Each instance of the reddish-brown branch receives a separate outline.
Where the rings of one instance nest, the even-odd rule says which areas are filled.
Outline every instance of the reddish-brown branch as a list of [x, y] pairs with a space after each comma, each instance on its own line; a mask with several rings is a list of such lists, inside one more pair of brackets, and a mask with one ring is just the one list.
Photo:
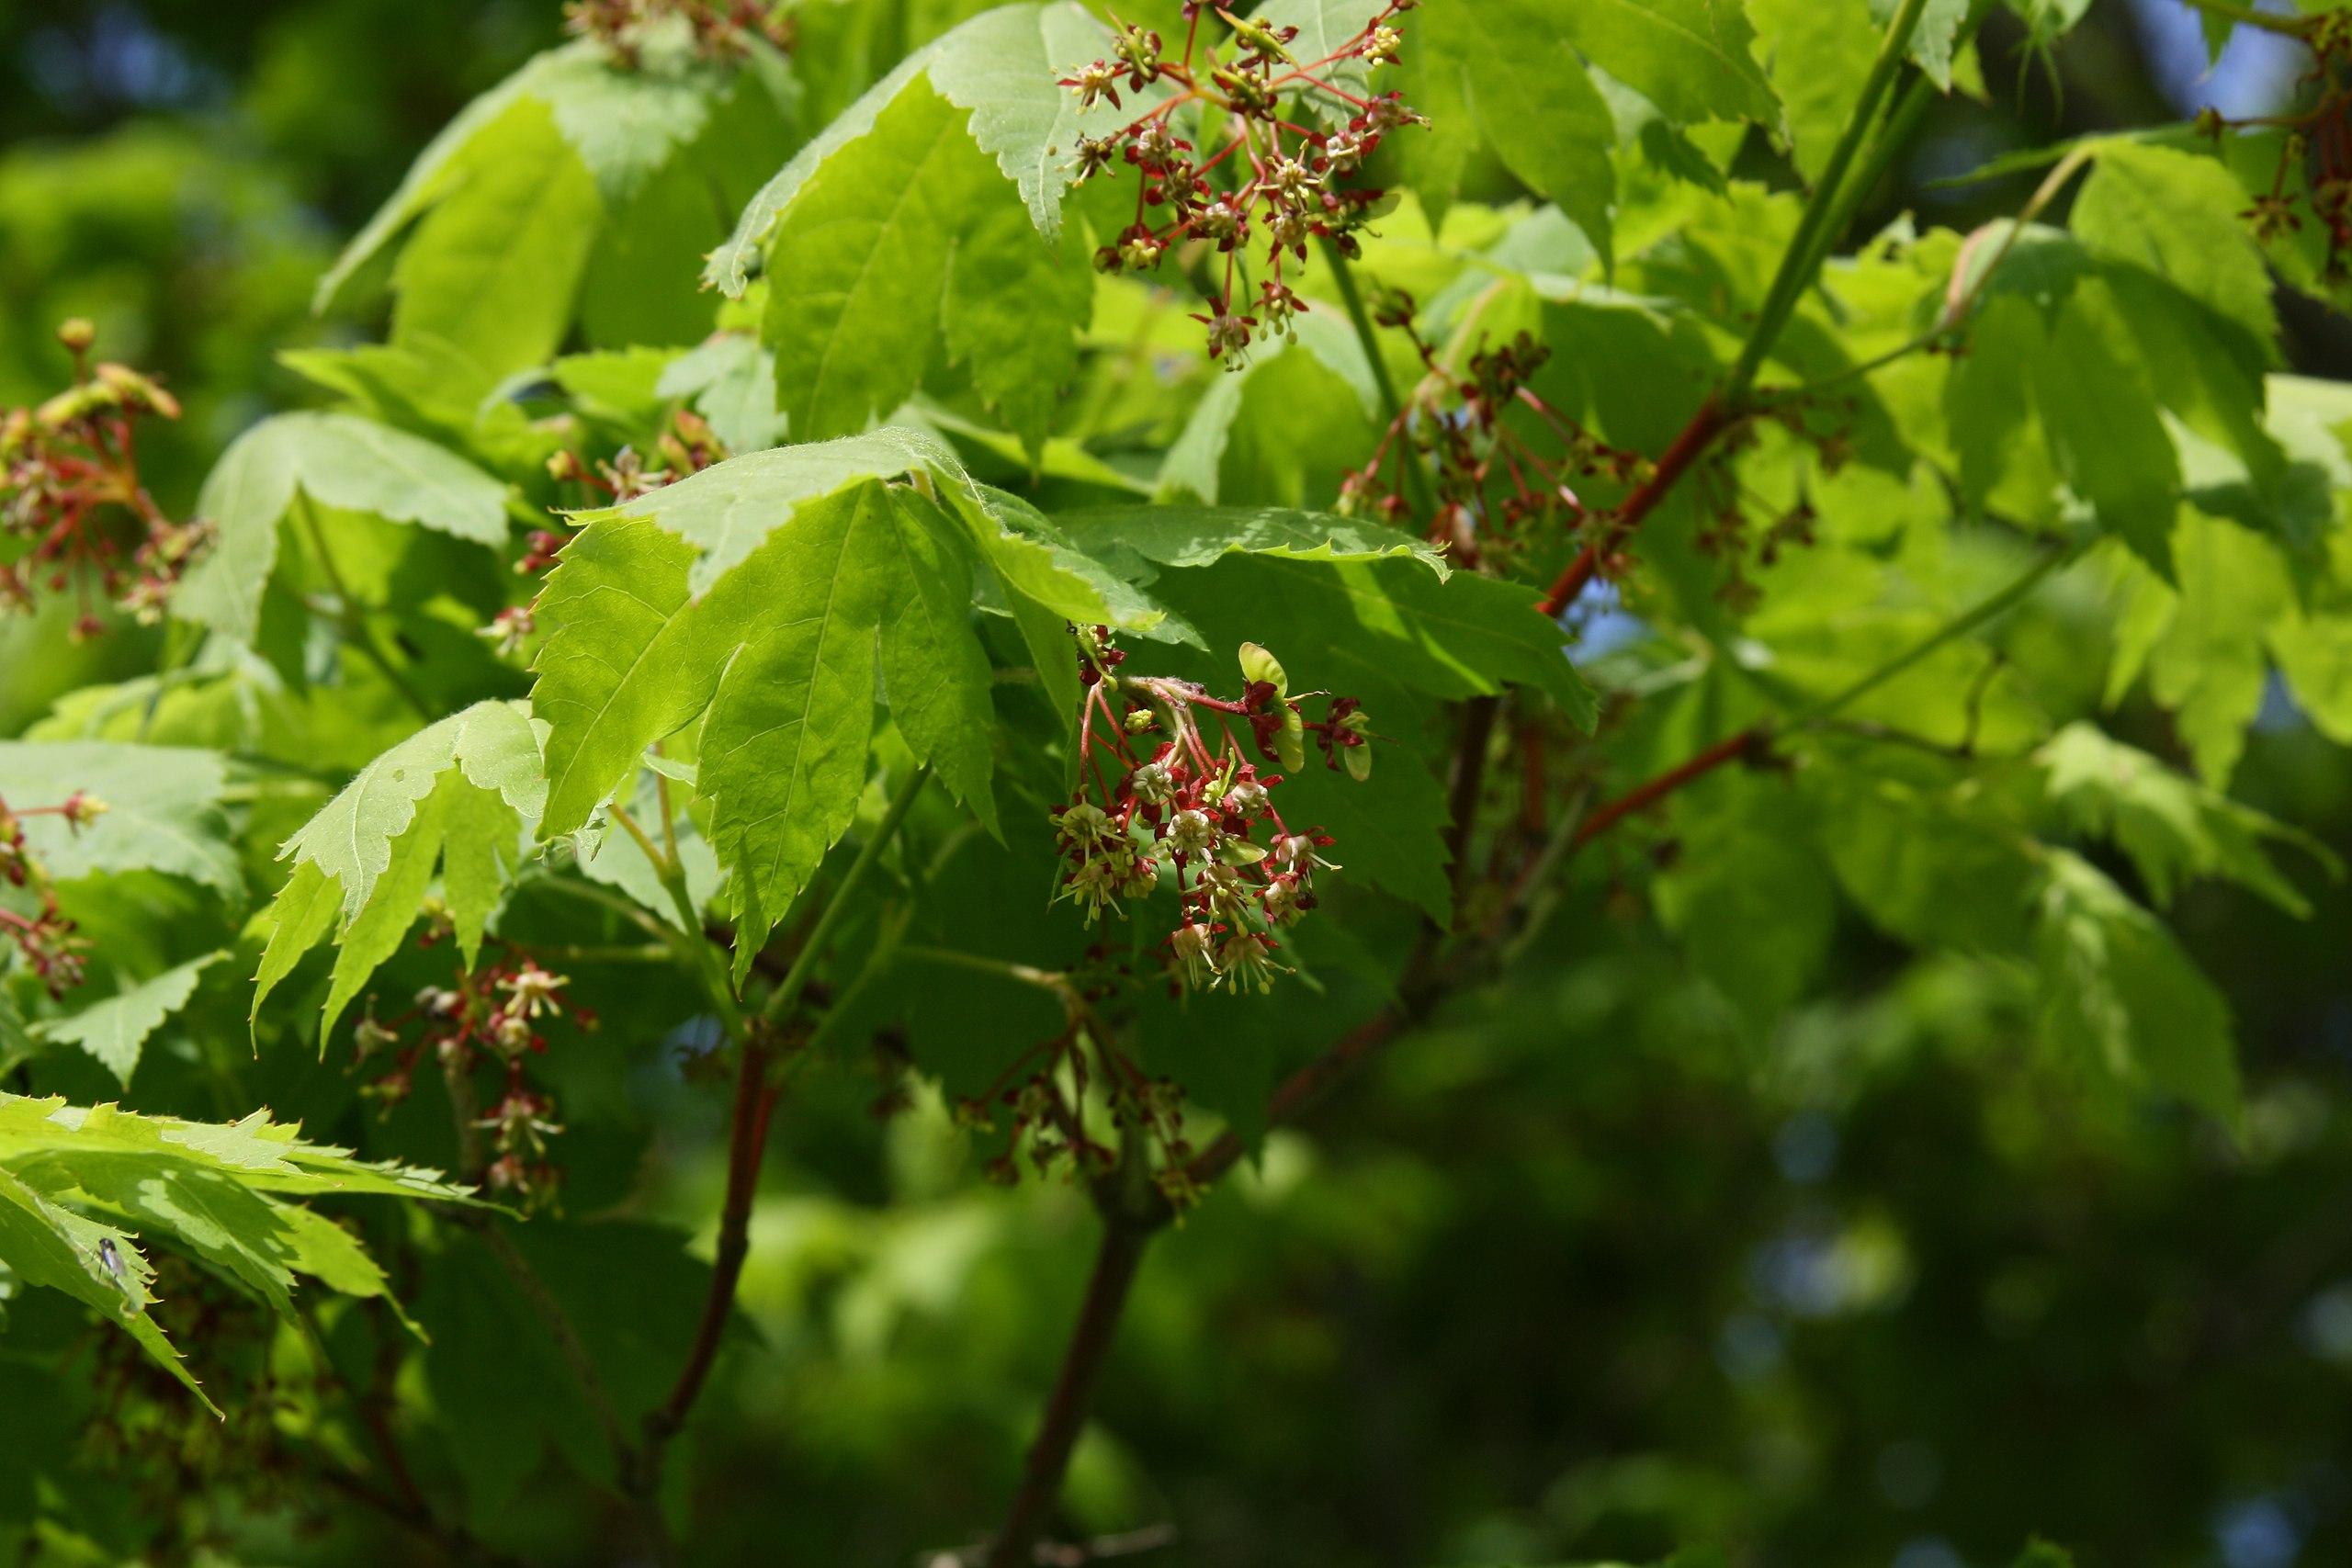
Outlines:
[[1463, 706], [1462, 722], [1449, 789], [1450, 823], [1447, 840], [1454, 895], [1458, 900], [1465, 891], [1468, 874], [1470, 840], [1476, 824], [1499, 699], [1489, 695], [1470, 698]]
[[[1284, 1078], [1270, 1098], [1267, 1120], [1270, 1125], [1284, 1124], [1301, 1117], [1332, 1089], [1358, 1070], [1363, 1062], [1404, 1031], [1426, 1008], [1401, 1006], [1381, 1014], [1356, 1029], [1323, 1054]], [[1193, 1181], [1204, 1188], [1222, 1178], [1247, 1152], [1243, 1142], [1228, 1129], [1193, 1159], [1189, 1171]]]
[[1546, 615], [1556, 615], [1572, 604], [1603, 562], [1668, 495], [1682, 476], [1733, 422], [1712, 396], [1703, 401], [1653, 467], [1649, 476], [1608, 515], [1599, 536], [1580, 550], [1540, 602], [1539, 607]]
[[717, 1354], [748, 1251], [748, 1229], [770, 1123], [780, 1089], [768, 1080], [773, 1051], [756, 1033], [742, 1047], [732, 1107], [727, 1179], [710, 1287], [686, 1363], [665, 1403], [646, 1418], [640, 1488], [650, 1491], [658, 1471], [663, 1445], [683, 1427], [706, 1382]]
[[1107, 1212], [1102, 1237], [1075, 1329], [1005, 1524], [985, 1560], [988, 1568], [1028, 1568], [1056, 1505], [1069, 1457], [1091, 1410], [1094, 1388], [1114, 1340], [1137, 1267], [1157, 1226]]
[[[1450, 987], [1447, 977], [1426, 961], [1433, 948], [1426, 944], [1408, 964], [1396, 1004], [1363, 1025], [1280, 1083], [1270, 1099], [1266, 1122], [1277, 1126], [1297, 1120], [1395, 1038], [1426, 1016]], [[1617, 824], [1726, 763], [1760, 755], [1770, 739], [1770, 728], [1757, 725], [1714, 745], [1597, 809], [1582, 821], [1568, 842], [1578, 849]], [[1189, 1173], [1196, 1186], [1206, 1187], [1227, 1173], [1246, 1152], [1241, 1140], [1228, 1129], [1192, 1161]], [[1510, 904], [1521, 904], [1531, 889], [1525, 877], [1510, 890]]]
[[1522, 719], [1519, 735], [1521, 756], [1521, 830], [1539, 840], [1545, 830], [1549, 788], [1545, 735], [1540, 724], [1532, 719]]
[[1579, 825], [1571, 844], [1580, 847], [1626, 818], [1650, 807], [1695, 780], [1725, 764], [1761, 753], [1771, 735], [1768, 726], [1756, 726], [1733, 735], [1597, 808]]

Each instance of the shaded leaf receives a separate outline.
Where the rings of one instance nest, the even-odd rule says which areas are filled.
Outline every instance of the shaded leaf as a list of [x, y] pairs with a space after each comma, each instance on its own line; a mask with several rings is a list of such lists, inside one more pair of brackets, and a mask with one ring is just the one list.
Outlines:
[[216, 953], [177, 966], [66, 1017], [46, 1021], [32, 1031], [42, 1040], [78, 1046], [108, 1068], [126, 1086], [130, 1083], [146, 1040], [170, 1017], [188, 1002], [204, 970], [228, 954]]
[[2342, 864], [2324, 845], [2288, 826], [2164, 767], [2156, 759], [2112, 739], [2090, 725], [2078, 723], [2063, 729], [2036, 753], [2052, 802], [2078, 830], [2112, 839], [2131, 857], [2154, 902], [2168, 906], [2180, 884], [2193, 877], [2216, 876], [2238, 883], [2297, 917], [2309, 914], [2309, 902], [2273, 863], [2268, 845], [2291, 842], [2338, 874]]
[[205, 482], [197, 505], [217, 532], [208, 552], [190, 570], [173, 604], [176, 614], [249, 642], [257, 632], [263, 591], [277, 558], [279, 522], [300, 493], [325, 505], [413, 523], [475, 543], [495, 547], [506, 540], [506, 486], [432, 442], [349, 413], [298, 412], [272, 417], [248, 430], [227, 449]]
[[2064, 852], [2051, 852], [2038, 902], [2039, 1026], [2044, 1042], [2061, 1056], [2122, 1086], [2153, 1089], [2180, 1098], [2233, 1124], [2239, 1104], [2239, 1085], [2229, 1010], [2221, 995], [2184, 955], [2165, 928], [2088, 863]]
[[75, 829], [55, 817], [28, 818], [23, 824], [28, 850], [57, 881], [143, 870], [187, 878], [233, 899], [243, 892], [243, 876], [220, 803], [227, 785], [227, 763], [220, 754], [209, 750], [103, 741], [0, 742], [0, 798], [20, 808], [59, 805], [78, 790], [104, 803], [107, 809], [86, 827]]

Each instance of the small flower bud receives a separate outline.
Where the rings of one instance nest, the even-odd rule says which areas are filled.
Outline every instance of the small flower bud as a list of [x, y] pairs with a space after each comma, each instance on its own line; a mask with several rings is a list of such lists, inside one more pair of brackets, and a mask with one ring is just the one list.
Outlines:
[[1148, 270], [1157, 265], [1166, 249], [1165, 244], [1149, 233], [1132, 234], [1121, 243], [1120, 257], [1125, 265], [1140, 270]]
[[1159, 863], [1156, 857], [1141, 855], [1129, 856], [1130, 865], [1117, 890], [1121, 897], [1138, 898], [1148, 897], [1156, 890], [1161, 874]]

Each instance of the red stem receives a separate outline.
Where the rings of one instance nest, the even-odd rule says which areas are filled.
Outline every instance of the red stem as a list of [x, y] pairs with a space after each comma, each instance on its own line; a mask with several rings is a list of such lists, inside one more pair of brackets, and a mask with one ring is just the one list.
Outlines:
[[[1379, 1050], [1430, 1011], [1445, 989], [1442, 979], [1422, 963], [1408, 963], [1398, 1002], [1355, 1030], [1320, 1055], [1285, 1078], [1269, 1099], [1268, 1125], [1279, 1125], [1296, 1120]], [[1628, 817], [1661, 800], [1683, 786], [1727, 763], [1759, 752], [1770, 737], [1769, 729], [1759, 725], [1730, 737], [1596, 810], [1580, 825], [1570, 844], [1578, 849]], [[1240, 1139], [1227, 1130], [1190, 1164], [1190, 1176], [1204, 1188], [1228, 1171], [1246, 1151]], [[1510, 903], [1521, 903], [1530, 889], [1524, 878], [1510, 890]]]
[[657, 1472], [662, 1445], [682, 1428], [713, 1366], [748, 1251], [748, 1228], [771, 1119], [780, 1090], [767, 1080], [772, 1050], [756, 1037], [742, 1047], [732, 1108], [727, 1182], [710, 1287], [685, 1366], [664, 1404], [646, 1418], [641, 1488], [650, 1492]]
[[987, 1568], [1027, 1568], [1049, 1520], [1071, 1452], [1086, 1421], [1101, 1371], [1113, 1343], [1125, 1303], [1154, 1227], [1106, 1213], [1104, 1232], [1079, 1318], [1036, 1438], [1030, 1450], [1006, 1523], [985, 1560]]
[[1613, 511], [1600, 538], [1586, 546], [1551, 587], [1538, 606], [1545, 615], [1556, 616], [1571, 604], [1599, 569], [1604, 553], [1612, 550], [1661, 502], [1682, 476], [1731, 422], [1723, 413], [1714, 397], [1708, 397], [1655, 465], [1649, 477]]
[[1698, 753], [1678, 766], [1642, 784], [1623, 795], [1596, 808], [1578, 827], [1571, 844], [1579, 848], [1625, 818], [1654, 805], [1687, 784], [1723, 765], [1760, 752], [1770, 737], [1769, 728], [1758, 725], [1739, 732]]

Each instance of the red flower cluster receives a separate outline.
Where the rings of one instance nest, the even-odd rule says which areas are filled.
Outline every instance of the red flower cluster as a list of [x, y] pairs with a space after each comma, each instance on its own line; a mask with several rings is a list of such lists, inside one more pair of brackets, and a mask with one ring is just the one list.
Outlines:
[[1399, 292], [1382, 301], [1375, 319], [1406, 333], [1422, 360], [1426, 374], [1416, 395], [1389, 424], [1368, 462], [1341, 480], [1339, 510], [1348, 514], [1367, 509], [1394, 523], [1408, 516], [1408, 469], [1419, 466], [1433, 482], [1436, 502], [1427, 536], [1463, 564], [1491, 562], [1541, 535], [1534, 526], [1555, 519], [1578, 527], [1588, 513], [1573, 481], [1599, 475], [1623, 484], [1641, 468], [1640, 456], [1611, 446], [1545, 400], [1530, 386], [1550, 351], [1523, 331], [1507, 344], [1473, 352], [1461, 370], [1419, 333], [1413, 299]]
[[2280, 29], [2299, 35], [2312, 52], [2313, 63], [2297, 85], [2315, 89], [2312, 106], [2303, 112], [2231, 118], [2209, 106], [2197, 116], [2196, 130], [2219, 141], [2227, 130], [2259, 129], [2283, 129], [2270, 190], [2256, 195], [2241, 216], [2265, 243], [2301, 230], [2306, 212], [2327, 238], [2324, 275], [2334, 284], [2352, 276], [2352, 17], [2341, 10], [2330, 10], [2295, 19], [2280, 17]]
[[673, 39], [695, 58], [712, 61], [736, 60], [748, 53], [755, 38], [784, 51], [792, 48], [793, 26], [772, 0], [568, 0], [563, 11], [566, 31], [599, 41], [621, 68], [634, 70]]
[[28, 969], [55, 998], [80, 985], [85, 976], [86, 943], [77, 935], [75, 923], [62, 913], [46, 871], [28, 851], [23, 823], [25, 817], [59, 817], [75, 832], [86, 828], [108, 808], [103, 801], [78, 790], [56, 806], [13, 810], [0, 799], [0, 881], [32, 894], [37, 908], [29, 914], [0, 906], [0, 931], [6, 931]]
[[[1302, 62], [1290, 51], [1296, 28], [1273, 28], [1198, 3], [1184, 6], [1187, 31], [1181, 57], [1166, 59], [1160, 35], [1131, 25], [1116, 31], [1111, 52], [1060, 79], [1086, 108], [1101, 99], [1123, 109], [1122, 89], [1137, 94], [1166, 83], [1178, 89], [1115, 131], [1079, 140], [1074, 165], [1079, 182], [1124, 164], [1140, 175], [1134, 221], [1097, 253], [1098, 265], [1108, 271], [1157, 269], [1171, 249], [1189, 244], [1222, 254], [1221, 276], [1201, 315], [1210, 355], [1237, 366], [1251, 343], [1268, 335], [1291, 335], [1291, 318], [1308, 308], [1288, 284], [1286, 268], [1305, 263], [1309, 237], [1327, 239], [1349, 255], [1356, 254], [1355, 233], [1385, 197], [1385, 190], [1346, 186], [1393, 129], [1428, 123], [1394, 94], [1363, 97], [1342, 85], [1341, 67], [1364, 71], [1397, 61], [1401, 39], [1388, 22], [1417, 0], [1394, 0], [1356, 37], [1323, 59]], [[1230, 30], [1231, 57], [1220, 62], [1217, 46], [1200, 39], [1202, 12], [1212, 8]], [[1203, 157], [1186, 133], [1208, 119], [1230, 130], [1223, 148]], [[1314, 116], [1306, 98], [1352, 110], [1338, 130], [1301, 122]], [[1252, 290], [1243, 272], [1252, 240], [1262, 241], [1268, 271]]]
[[0, 604], [31, 609], [40, 592], [75, 588], [81, 602], [74, 634], [80, 639], [103, 631], [96, 599], [112, 600], [144, 624], [154, 624], [210, 529], [203, 522], [178, 523], [164, 515], [141, 485], [135, 446], [135, 423], [148, 414], [176, 420], [181, 407], [155, 380], [120, 365], [87, 361], [96, 332], [86, 321], [64, 322], [57, 334], [75, 359], [74, 385], [35, 408], [9, 410], [0, 420], [0, 534], [25, 542], [24, 551], [0, 569]]
[[1041, 1177], [1058, 1171], [1072, 1179], [1099, 1179], [1115, 1168], [1120, 1151], [1093, 1134], [1080, 1110], [1097, 1083], [1117, 1122], [1138, 1133], [1158, 1150], [1154, 1179], [1170, 1202], [1181, 1207], [1196, 1195], [1185, 1172], [1193, 1149], [1184, 1132], [1184, 1092], [1172, 1077], [1150, 1076], [1119, 1043], [1116, 1027], [1105, 1028], [1096, 1011], [1131, 991], [1135, 977], [1125, 957], [1109, 943], [1097, 943], [1072, 973], [1057, 978], [1066, 1010], [1066, 1028], [1023, 1052], [978, 1096], [957, 1100], [953, 1110], [959, 1127], [992, 1134], [1001, 1110], [1009, 1121], [1004, 1147], [984, 1168], [989, 1179], [1002, 1186], [1018, 1184], [1024, 1145], [1031, 1165]]
[[[588, 460], [569, 448], [556, 453], [548, 462], [548, 474], [560, 483], [578, 483], [603, 503], [617, 504], [658, 490], [724, 459], [729, 454], [707, 421], [690, 410], [674, 410], [656, 441], [651, 463], [632, 446], [624, 446], [609, 459]], [[527, 562], [517, 569], [527, 572], [537, 568]], [[535, 548], [540, 536], [534, 536]]]
[[[594, 1015], [566, 998], [567, 976], [551, 974], [527, 953], [459, 975], [453, 988], [430, 987], [419, 992], [412, 1008], [393, 1020], [379, 1020], [371, 1010], [354, 1030], [360, 1062], [390, 1049], [391, 1064], [363, 1091], [392, 1106], [412, 1094], [415, 1070], [430, 1057], [457, 1083], [469, 1083], [477, 1066], [488, 1061], [499, 1069], [499, 1098], [470, 1126], [492, 1134], [495, 1156], [481, 1174], [492, 1189], [513, 1192], [533, 1208], [551, 1200], [560, 1174], [547, 1157], [547, 1140], [561, 1132], [551, 1099], [527, 1080], [526, 1061], [548, 1049], [540, 1021], [569, 1016], [577, 1028], [594, 1030]], [[445, 927], [438, 921], [429, 924], [421, 946], [441, 941]], [[402, 1046], [401, 1034], [414, 1025], [418, 1037]]]
[[[1052, 817], [1065, 869], [1058, 895], [1084, 905], [1090, 922], [1123, 898], [1148, 897], [1167, 879], [1180, 896], [1181, 918], [1163, 943], [1169, 974], [1178, 988], [1269, 988], [1280, 972], [1278, 931], [1295, 924], [1317, 905], [1312, 881], [1317, 869], [1338, 869], [1317, 852], [1334, 842], [1318, 829], [1295, 831], [1273, 800], [1283, 775], [1261, 773], [1232, 733], [1231, 720], [1244, 722], [1261, 760], [1294, 770], [1306, 764], [1305, 738], [1313, 734], [1329, 765], [1363, 778], [1369, 773], [1370, 726], [1353, 698], [1331, 698], [1325, 719], [1309, 724], [1287, 692], [1283, 669], [1266, 649], [1246, 643], [1239, 657], [1246, 688], [1238, 700], [1219, 699], [1193, 682], [1116, 673], [1127, 656], [1111, 645], [1106, 627], [1080, 633], [1083, 696], [1080, 730], [1081, 776], [1078, 793]], [[1211, 715], [1218, 732], [1214, 747], [1201, 728], [1200, 714]]]

